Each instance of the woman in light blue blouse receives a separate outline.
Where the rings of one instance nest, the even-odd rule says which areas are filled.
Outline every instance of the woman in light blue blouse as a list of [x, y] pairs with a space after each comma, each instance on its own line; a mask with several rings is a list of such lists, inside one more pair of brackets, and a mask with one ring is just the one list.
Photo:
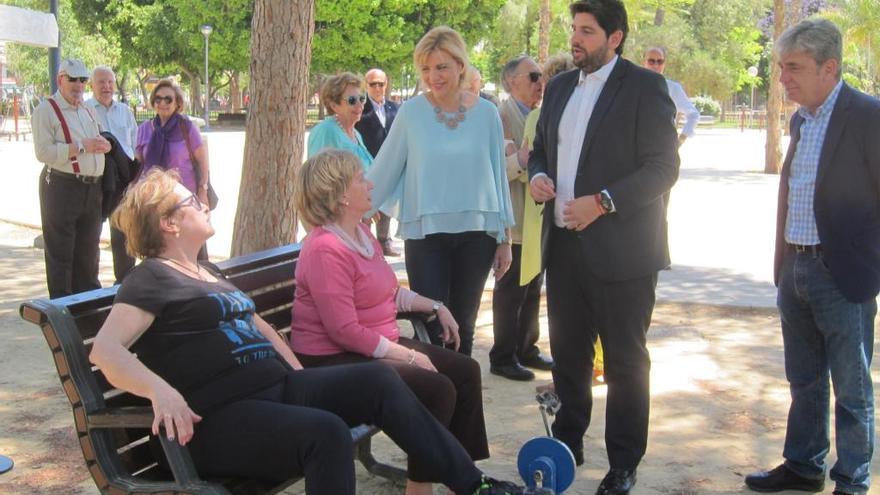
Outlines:
[[320, 93], [321, 100], [327, 110], [328, 116], [310, 130], [308, 139], [307, 154], [309, 158], [326, 148], [331, 148], [349, 151], [359, 158], [366, 172], [374, 159], [365, 146], [359, 132], [355, 129], [355, 125], [360, 119], [363, 112], [366, 96], [361, 92], [363, 85], [362, 79], [356, 75], [348, 72], [344, 72], [326, 79], [321, 86]]
[[[504, 141], [501, 121], [495, 106], [466, 91], [461, 85], [468, 62], [464, 43], [459, 33], [442, 25], [429, 31], [416, 46], [414, 60], [427, 92], [408, 101], [401, 106], [387, 138], [367, 174], [368, 179], [374, 183], [373, 204], [399, 221], [399, 233], [405, 240], [406, 267], [410, 289], [447, 305], [460, 327], [460, 352], [471, 355], [475, 322], [483, 289], [490, 270], [494, 269], [496, 281], [509, 269], [512, 257], [507, 229], [514, 224], [504, 164]], [[441, 328], [431, 328], [433, 342], [441, 344]]]

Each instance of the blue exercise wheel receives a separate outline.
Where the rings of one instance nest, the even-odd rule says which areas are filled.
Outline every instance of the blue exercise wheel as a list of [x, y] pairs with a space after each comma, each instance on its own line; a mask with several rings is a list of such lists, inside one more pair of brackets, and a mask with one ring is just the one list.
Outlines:
[[[543, 488], [552, 490], [553, 494], [560, 494], [570, 487], [574, 480], [576, 467], [574, 456], [570, 450], [563, 442], [551, 437], [535, 437], [524, 444], [519, 452], [517, 463], [520, 475], [529, 489], [534, 490]], [[535, 490], [529, 493], [540, 493]]]
[[6, 473], [12, 469], [14, 464], [13, 460], [11, 458], [1, 455], [0, 456], [0, 474]]

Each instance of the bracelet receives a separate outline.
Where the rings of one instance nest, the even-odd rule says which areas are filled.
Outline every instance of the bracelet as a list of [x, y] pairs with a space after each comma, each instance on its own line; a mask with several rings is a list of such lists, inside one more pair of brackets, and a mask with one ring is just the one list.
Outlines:
[[410, 349], [411, 352], [410, 359], [409, 359], [407, 364], [412, 365], [414, 364], [416, 357], [416, 351], [412, 349]]

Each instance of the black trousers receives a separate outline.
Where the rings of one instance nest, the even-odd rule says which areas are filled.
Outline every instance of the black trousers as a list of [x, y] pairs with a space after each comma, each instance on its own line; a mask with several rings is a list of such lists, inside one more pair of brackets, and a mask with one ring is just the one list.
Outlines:
[[39, 177], [39, 192], [47, 284], [50, 298], [57, 298], [102, 287], [98, 279], [99, 263], [99, 240], [103, 221], [101, 210], [103, 192], [101, 183], [86, 184], [75, 178], [54, 173], [50, 174], [49, 183], [46, 182], [47, 170], [45, 166]]
[[113, 257], [113, 265], [115, 280], [115, 284], [120, 284], [123, 279], [135, 264], [135, 259], [127, 253], [125, 245], [125, 236], [123, 232], [111, 226], [110, 231], [111, 245], [111, 249]]
[[554, 359], [553, 380], [562, 405], [552, 426], [553, 434], [576, 452], [583, 452], [583, 436], [590, 422], [592, 401], [590, 381], [596, 337], [601, 336], [604, 355], [605, 378], [608, 388], [607, 392], [605, 441], [611, 468], [630, 469], [637, 467], [646, 450], [650, 401], [649, 385], [650, 359], [646, 344], [646, 337], [655, 301], [656, 273], [636, 279], [621, 281], [600, 280], [586, 269], [577, 233], [553, 227], [547, 253], [547, 296], [551, 351]]
[[521, 361], [525, 361], [538, 357], [540, 352], [536, 344], [540, 334], [539, 319], [541, 288], [543, 281], [543, 274], [539, 274], [526, 285], [520, 285], [520, 277], [522, 245], [512, 244], [513, 261], [511, 267], [505, 275], [495, 283], [493, 294], [493, 323], [494, 343], [489, 355], [490, 363], [495, 366], [509, 365]]
[[[447, 427], [468, 453], [472, 460], [481, 460], [490, 457], [482, 401], [481, 371], [478, 363], [471, 358], [447, 349], [401, 337], [398, 343], [403, 346], [420, 351], [429, 357], [437, 372], [427, 370], [400, 361], [382, 360], [377, 361], [394, 369], [422, 403], [441, 424]], [[376, 361], [372, 358], [354, 352], [322, 356], [296, 355], [305, 367], [314, 367]], [[431, 467], [420, 465], [417, 458], [409, 458], [408, 463], [408, 474], [413, 481], [431, 481]]]
[[[405, 260], [408, 279], [411, 289], [423, 296], [441, 301], [447, 306], [459, 325], [461, 341], [459, 352], [468, 356], [472, 353], [475, 324], [485, 283], [490, 270], [497, 246], [496, 240], [483, 231], [471, 231], [460, 233], [441, 233], [428, 235], [422, 239], [405, 241]], [[442, 329], [438, 320], [428, 323], [428, 330], [434, 344], [442, 345], [441, 337]]]
[[360, 424], [372, 424], [381, 428], [402, 450], [428, 468], [430, 481], [443, 483], [457, 493], [467, 493], [482, 476], [460, 444], [422, 405], [393, 369], [376, 362], [308, 369], [292, 372], [279, 384], [205, 414], [201, 422], [197, 423], [190, 450], [197, 469], [202, 475], [239, 476], [278, 481], [303, 474], [306, 480], [306, 494], [355, 494], [353, 451], [349, 427]]

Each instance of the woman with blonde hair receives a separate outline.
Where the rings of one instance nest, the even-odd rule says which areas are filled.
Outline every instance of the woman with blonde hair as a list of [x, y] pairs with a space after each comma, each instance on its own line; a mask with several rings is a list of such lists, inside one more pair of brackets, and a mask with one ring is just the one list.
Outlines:
[[[514, 222], [505, 172], [504, 141], [501, 123], [496, 107], [470, 92], [462, 85], [468, 61], [464, 42], [460, 35], [449, 27], [442, 26], [430, 30], [416, 45], [414, 61], [426, 92], [404, 103], [399, 110], [394, 124], [366, 177], [374, 184], [373, 197], [374, 208], [396, 217], [399, 223], [399, 234], [405, 241], [405, 261], [410, 288], [447, 306], [458, 323], [461, 337], [460, 353], [471, 355], [475, 322], [485, 282], [492, 268], [497, 280], [509, 269], [512, 257], [508, 229]], [[442, 328], [435, 324], [429, 329], [434, 343], [442, 344]]]
[[278, 482], [303, 475], [307, 494], [356, 494], [350, 424], [372, 424], [378, 426], [415, 461], [426, 467], [425, 476], [461, 494], [522, 493], [518, 487], [488, 478], [474, 465], [467, 452], [427, 410], [389, 367], [373, 362], [305, 370], [283, 340], [255, 311], [255, 302], [212, 269], [197, 262], [198, 249], [214, 232], [207, 207], [178, 181], [174, 172], [153, 171], [129, 188], [111, 221], [127, 235], [129, 253], [143, 259], [122, 282], [110, 313], [95, 338], [89, 358], [114, 386], [149, 400], [154, 412], [152, 431], [187, 446], [199, 475], [245, 477]]

